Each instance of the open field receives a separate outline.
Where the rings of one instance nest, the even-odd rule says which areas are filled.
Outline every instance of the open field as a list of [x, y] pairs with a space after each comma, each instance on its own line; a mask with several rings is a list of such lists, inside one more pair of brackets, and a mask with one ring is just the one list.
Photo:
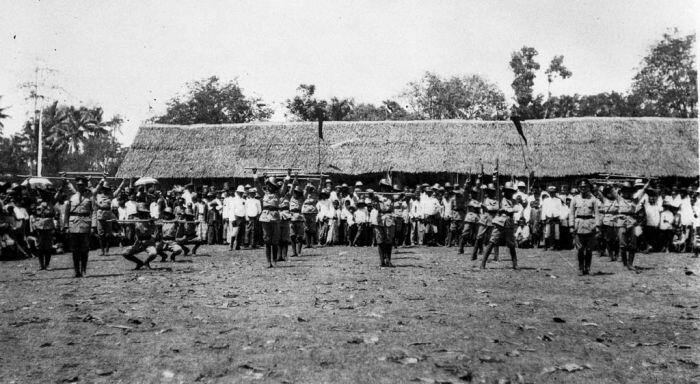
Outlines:
[[314, 249], [276, 269], [265, 269], [262, 250], [229, 253], [222, 247], [204, 247], [197, 256], [181, 262], [153, 263], [154, 271], [130, 271], [131, 265], [119, 256], [91, 256], [87, 278], [73, 279], [70, 255], [54, 256], [51, 271], [38, 271], [37, 260], [8, 261], [1, 264], [0, 277], [0, 383], [96, 382], [149, 383], [422, 383], [462, 382], [603, 383], [687, 383], [700, 381], [699, 285], [700, 263], [687, 255], [669, 254], [638, 255], [639, 273], [624, 270], [621, 264], [594, 257], [592, 276], [578, 277], [574, 252], [520, 251], [520, 271], [509, 270], [510, 261], [491, 262], [484, 272], [453, 248], [403, 248], [393, 259], [398, 268], [380, 269], [375, 249], [338, 247]]

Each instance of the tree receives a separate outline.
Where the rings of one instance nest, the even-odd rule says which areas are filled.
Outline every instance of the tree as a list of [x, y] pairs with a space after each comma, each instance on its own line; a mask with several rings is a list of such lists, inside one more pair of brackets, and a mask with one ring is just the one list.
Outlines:
[[695, 57], [694, 53], [695, 33], [680, 37], [675, 29], [672, 33], [665, 33], [661, 41], [652, 46], [648, 54], [641, 62], [641, 67], [633, 79], [632, 94], [641, 101], [641, 107], [645, 114], [686, 118], [698, 116], [697, 109], [698, 94], [697, 85], [697, 71], [695, 67]]
[[[562, 79], [568, 78], [572, 76], [572, 72], [567, 69], [563, 64], [564, 56], [562, 55], [558, 55], [553, 58], [548, 68], [545, 72], [547, 76], [548, 86], [548, 102], [552, 97], [551, 90], [551, 86], [554, 80], [558, 77]], [[545, 108], [545, 118], [547, 118], [549, 114], [549, 108]]]
[[186, 94], [177, 96], [168, 101], [166, 113], [153, 119], [155, 123], [174, 124], [211, 124], [244, 123], [254, 121], [262, 121], [268, 119], [273, 113], [272, 109], [268, 107], [258, 98], [245, 96], [239, 85], [234, 81], [222, 84], [215, 75], [208, 78], [187, 84], [188, 90]]
[[533, 105], [537, 102], [533, 95], [534, 80], [536, 77], [536, 71], [540, 69], [540, 64], [534, 60], [538, 53], [535, 48], [523, 46], [520, 50], [512, 53], [511, 56], [510, 66], [514, 73], [515, 77], [511, 85], [514, 91], [515, 95], [516, 104], [513, 108], [513, 112], [526, 119], [531, 118], [538, 118], [539, 116], [534, 113], [533, 109], [540, 109], [542, 105]]
[[297, 119], [304, 121], [316, 121], [320, 119], [326, 120], [328, 103], [323, 100], [318, 100], [314, 97], [315, 91], [315, 85], [311, 84], [300, 84], [297, 90], [301, 93], [292, 99], [287, 99], [287, 108], [290, 114]]
[[426, 119], [469, 119], [490, 120], [503, 118], [506, 114], [505, 96], [496, 85], [477, 75], [455, 76], [445, 80], [435, 73], [426, 72], [420, 80], [409, 83], [407, 88], [403, 93], [416, 117]]
[[[0, 135], [2, 132], [3, 127], [4, 129], [4, 125], [2, 121], [2, 120], [6, 119], [10, 116], [6, 113], [6, 109], [7, 111], [8, 107], [0, 107]], [[0, 98], [1, 100], [1, 95]]]
[[328, 106], [327, 116], [329, 121], [338, 121], [349, 120], [352, 115], [355, 108], [354, 101], [353, 99], [340, 99], [336, 97], [332, 97], [330, 102]]
[[[99, 107], [90, 108], [86, 107], [62, 106], [55, 102], [43, 109], [43, 155], [44, 173], [50, 175], [66, 170], [84, 170], [101, 171], [106, 168], [114, 170], [114, 164], [118, 163], [123, 157], [123, 151], [120, 144], [111, 138], [107, 129], [121, 123], [121, 119], [117, 116], [108, 121], [103, 121], [103, 110]], [[36, 161], [38, 134], [35, 123], [31, 120], [26, 122], [22, 131], [12, 137], [13, 143], [18, 149], [18, 159], [28, 167]]]

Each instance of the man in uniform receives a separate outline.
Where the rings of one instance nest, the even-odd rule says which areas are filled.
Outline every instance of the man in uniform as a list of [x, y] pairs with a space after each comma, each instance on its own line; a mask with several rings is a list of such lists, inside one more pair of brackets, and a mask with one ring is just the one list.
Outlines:
[[[478, 199], [479, 193], [478, 187], [474, 186], [468, 195], [470, 199], [466, 205], [466, 212], [463, 226], [459, 242], [459, 254], [464, 254], [464, 247], [468, 244], [475, 245], [475, 239], [479, 225], [479, 216], [481, 212], [481, 203]], [[476, 260], [474, 257], [472, 260]]]
[[498, 215], [493, 218], [492, 223], [492, 229], [489, 241], [484, 253], [481, 265], [481, 269], [485, 269], [487, 260], [493, 248], [504, 243], [509, 250], [513, 269], [518, 269], [516, 248], [514, 232], [515, 225], [513, 218], [516, 203], [513, 196], [517, 190], [512, 182], [506, 182], [503, 188], [503, 197], [498, 211]]
[[632, 196], [634, 191], [631, 182], [626, 181], [621, 184], [620, 193], [615, 204], [618, 213], [616, 226], [617, 228], [619, 252], [624, 266], [631, 270], [634, 269], [633, 265], [635, 256], [637, 235], [635, 233], [637, 205]]
[[113, 195], [109, 183], [103, 179], [98, 186], [96, 195], [95, 196], [95, 218], [98, 238], [102, 256], [108, 255], [110, 243], [113, 233], [113, 221], [117, 219], [111, 208], [113, 196], [119, 195], [125, 183], [123, 180], [122, 182]]
[[83, 177], [76, 177], [74, 187], [64, 176], [63, 180], [71, 191], [71, 195], [66, 204], [66, 211], [68, 214], [64, 224], [70, 237], [71, 246], [74, 270], [76, 278], [85, 277], [90, 247], [90, 237], [93, 221], [93, 208], [92, 195], [90, 191], [87, 187], [87, 180]]
[[590, 272], [593, 251], [596, 247], [596, 229], [600, 219], [599, 210], [599, 202], [591, 193], [591, 186], [589, 180], [582, 180], [579, 184], [580, 194], [575, 195], [570, 204], [569, 227], [574, 240], [574, 245], [577, 251], [580, 275], [588, 275]]
[[301, 255], [305, 237], [304, 234], [304, 217], [301, 212], [301, 209], [304, 202], [304, 192], [298, 184], [297, 176], [293, 179], [292, 196], [289, 201], [289, 207], [291, 216], [290, 227], [290, 237], [293, 253], [292, 257], [297, 257]]
[[[489, 183], [484, 190], [485, 196], [483, 202], [481, 203], [482, 211], [479, 221], [478, 231], [476, 237], [476, 239], [472, 253], [472, 260], [477, 260], [477, 257], [479, 249], [488, 243], [490, 238], [493, 227], [493, 220], [498, 210], [499, 202], [495, 199], [496, 189], [493, 183]], [[495, 257], [497, 261], [498, 249], [496, 244]]]
[[460, 238], [464, 226], [467, 192], [467, 187], [465, 184], [465, 189], [455, 188], [447, 202], [450, 207], [449, 211], [451, 215], [450, 220], [446, 242], [446, 246], [451, 247], [454, 240], [459, 244], [461, 243]]
[[[134, 269], [138, 270], [145, 266], [151, 270], [150, 262], [156, 258], [158, 254], [157, 244], [155, 237], [155, 226], [153, 220], [150, 216], [150, 211], [144, 202], [138, 204], [136, 222], [134, 226], [135, 236], [135, 243], [127, 249], [122, 256], [126, 259], [136, 264]], [[147, 259], [142, 261], [136, 257], [137, 254], [144, 251], [148, 254]]]

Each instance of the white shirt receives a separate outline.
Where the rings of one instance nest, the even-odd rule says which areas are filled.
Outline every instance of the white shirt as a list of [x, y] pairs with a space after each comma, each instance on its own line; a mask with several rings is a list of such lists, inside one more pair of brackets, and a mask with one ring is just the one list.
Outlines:
[[427, 194], [423, 200], [422, 198], [421, 205], [421, 211], [424, 218], [430, 216], [437, 214], [440, 210], [440, 205], [438, 200], [433, 196], [427, 196]]
[[548, 197], [550, 198], [543, 199], [541, 207], [542, 207], [542, 219], [551, 218], [555, 218], [560, 216], [560, 212], [562, 209], [563, 203], [559, 198], [555, 197]]
[[245, 216], [249, 218], [256, 217], [260, 215], [262, 210], [261, 208], [261, 204], [260, 200], [250, 197], [245, 200]]
[[644, 202], [644, 206], [646, 217], [646, 226], [654, 227], [658, 227], [661, 219], [662, 205], [661, 199], [657, 199], [655, 204], [651, 204], [647, 198]]
[[245, 217], [246, 213], [245, 200], [237, 195], [225, 198], [223, 204], [222, 217], [225, 219], [232, 219], [236, 217]]
[[134, 201], [130, 200], [125, 202], [125, 207], [127, 216], [136, 215], [137, 213], [137, 203]]
[[190, 204], [192, 204], [192, 194], [189, 190], [185, 189], [182, 194], [181, 197], [182, 198], [185, 200], [185, 206], [187, 206]]
[[332, 218], [332, 208], [333, 210], [332, 202], [328, 199], [324, 199], [326, 200], [319, 200], [317, 203], [317, 210], [318, 212], [317, 217], [317, 221], [321, 221], [325, 218]]
[[689, 226], [693, 225], [694, 221], [694, 215], [693, 208], [691, 204], [691, 200], [689, 196], [685, 196], [687, 197], [680, 199], [680, 206], [679, 210], [680, 220], [682, 226]]
[[356, 223], [359, 224], [366, 223], [368, 220], [368, 213], [367, 208], [363, 207], [364, 208], [359, 208], [354, 214], [354, 218]]

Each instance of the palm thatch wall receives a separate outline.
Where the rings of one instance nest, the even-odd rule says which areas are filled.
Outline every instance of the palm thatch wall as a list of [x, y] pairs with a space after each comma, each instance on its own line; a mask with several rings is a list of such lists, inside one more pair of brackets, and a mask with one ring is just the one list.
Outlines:
[[525, 176], [532, 170], [538, 177], [564, 177], [608, 172], [659, 177], [698, 177], [698, 120], [689, 119], [653, 118], [573, 118], [525, 121], [523, 126], [529, 145], [525, 148], [511, 121], [464, 121], [458, 120], [422, 121], [326, 122], [319, 152], [316, 122], [178, 126], [170, 125], [145, 125], [141, 127], [117, 175], [121, 177], [151, 176], [161, 178], [211, 178], [251, 177], [245, 167], [295, 167], [307, 172], [316, 172], [320, 157], [320, 171], [334, 174], [357, 175], [393, 171], [411, 173], [449, 172], [458, 174], [477, 173], [482, 160], [486, 172], [492, 172], [498, 158], [503, 175]]

